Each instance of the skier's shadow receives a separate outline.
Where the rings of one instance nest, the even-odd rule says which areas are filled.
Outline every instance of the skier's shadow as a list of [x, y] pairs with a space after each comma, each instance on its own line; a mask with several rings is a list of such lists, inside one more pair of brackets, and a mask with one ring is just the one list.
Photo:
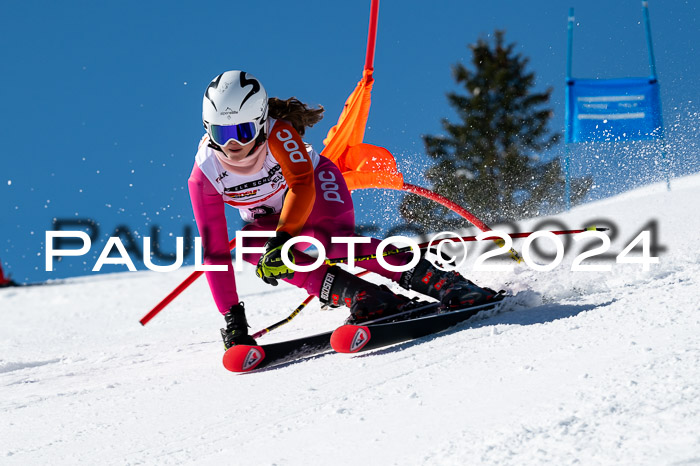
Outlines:
[[[353, 356], [358, 358], [371, 357], [377, 355], [392, 353], [427, 343], [442, 337], [466, 330], [498, 325], [527, 325], [542, 324], [575, 316], [581, 313], [600, 307], [609, 305], [617, 300], [613, 299], [605, 303], [582, 305], [563, 305], [555, 303], [509, 311], [483, 318], [475, 317], [443, 331], [433, 334], [365, 353], [360, 353]], [[324, 357], [335, 352], [331, 351], [260, 369], [257, 373], [276, 370]], [[245, 375], [250, 373], [242, 373]]]
[[335, 354], [335, 352], [329, 349], [330, 350], [326, 352], [308, 356], [282, 363], [264, 367], [250, 372], [243, 372], [236, 375], [239, 376], [243, 376], [250, 375], [258, 373], [262, 373], [270, 371], [274, 371], [298, 364], [304, 363], [310, 361], [317, 359], [322, 358], [331, 354]]
[[489, 317], [479, 319], [478, 315], [471, 319], [440, 332], [366, 353], [360, 353], [355, 357], [370, 357], [375, 355], [388, 354], [430, 342], [444, 336], [467, 330], [498, 325], [529, 325], [542, 324], [575, 316], [583, 312], [611, 304], [617, 300], [613, 299], [603, 303], [583, 305], [575, 305], [547, 304], [539, 306], [506, 312]]

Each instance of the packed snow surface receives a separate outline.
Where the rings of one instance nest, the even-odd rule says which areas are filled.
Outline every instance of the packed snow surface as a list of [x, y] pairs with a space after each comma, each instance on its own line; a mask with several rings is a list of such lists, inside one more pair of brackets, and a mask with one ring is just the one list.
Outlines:
[[[191, 272], [187, 267], [171, 273], [140, 272], [84, 277], [50, 285], [0, 289], [0, 464], [171, 464], [340, 465], [591, 464], [680, 465], [700, 463], [700, 272], [699, 231], [700, 175], [674, 180], [670, 193], [663, 184], [650, 186], [551, 217], [573, 228], [597, 221], [616, 226], [606, 272], [576, 272], [569, 270], [581, 244], [571, 241], [574, 250], [551, 272], [539, 272], [521, 264], [507, 272], [473, 272], [474, 254], [460, 270], [479, 284], [508, 290], [514, 297], [508, 310], [417, 341], [354, 356], [331, 353], [250, 374], [228, 373], [221, 364], [223, 348], [218, 329], [224, 321], [215, 308], [205, 280], [201, 278], [144, 328], [138, 319]], [[260, 282], [248, 268], [236, 278], [254, 331], [284, 318], [306, 297], [302, 291], [285, 285], [274, 288]], [[343, 322], [347, 311], [321, 311], [315, 302], [287, 325], [258, 340], [263, 343], [326, 331]], [[655, 219], [660, 261], [645, 271], [641, 264], [615, 264], [615, 257], [646, 226]], [[543, 220], [535, 219], [518, 225], [525, 231]]]

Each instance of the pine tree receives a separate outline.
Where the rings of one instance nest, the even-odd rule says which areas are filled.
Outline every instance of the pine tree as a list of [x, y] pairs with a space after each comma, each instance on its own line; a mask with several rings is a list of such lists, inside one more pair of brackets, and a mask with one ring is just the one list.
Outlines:
[[[466, 89], [466, 95], [448, 92], [448, 100], [459, 116], [460, 123], [452, 123], [445, 118], [441, 121], [446, 135], [423, 135], [427, 155], [436, 162], [425, 174], [434, 191], [465, 207], [485, 222], [491, 223], [550, 213], [562, 205], [564, 190], [564, 180], [559, 159], [541, 163], [536, 155], [558, 142], [559, 134], [549, 132], [548, 125], [553, 111], [546, 107], [552, 91], [534, 92], [535, 74], [526, 70], [528, 59], [514, 52], [515, 44], [504, 45], [504, 31], [496, 31], [494, 48], [482, 39], [471, 45], [473, 72], [461, 64], [453, 66], [453, 74], [457, 83]], [[448, 209], [414, 195], [406, 195], [401, 206], [402, 216], [410, 222], [415, 222], [432, 231], [466, 225], [462, 220], [457, 221]], [[582, 198], [590, 185], [590, 179], [579, 179], [572, 182], [572, 200], [576, 202]]]

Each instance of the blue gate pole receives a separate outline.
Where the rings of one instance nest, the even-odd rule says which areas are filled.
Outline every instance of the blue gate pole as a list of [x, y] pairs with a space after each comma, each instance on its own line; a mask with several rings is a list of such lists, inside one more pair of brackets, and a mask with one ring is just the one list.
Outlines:
[[564, 165], [565, 175], [565, 195], [566, 209], [567, 211], [571, 209], [571, 191], [570, 168], [570, 147], [569, 143], [566, 143], [566, 149]]
[[670, 160], [667, 156], [665, 147], [665, 143], [662, 138], [661, 143], [661, 149], [662, 163], [664, 166], [664, 170], [666, 173], [666, 177], [667, 191], [671, 191], [670, 177], [671, 175], [671, 164]]
[[575, 19], [574, 14], [574, 8], [570, 7], [568, 16], [567, 37], [567, 62], [566, 77], [567, 81], [571, 78], [572, 70], [572, 53], [573, 31], [574, 23]]
[[[647, 0], [642, 0], [642, 5], [645, 27], [648, 50], [649, 64], [650, 68], [651, 78], [654, 82], [658, 80], [656, 69], [655, 57], [653, 49], [653, 43], [652, 39], [649, 15], [648, 2]], [[671, 164], [670, 159], [667, 155], [664, 140], [665, 138], [662, 134], [660, 143], [661, 151], [662, 164], [665, 175], [667, 187], [667, 191], [671, 190], [670, 178], [671, 174]]]
[[565, 144], [566, 148], [564, 164], [565, 180], [565, 203], [567, 211], [571, 209], [571, 185], [570, 162], [570, 145], [569, 141], [571, 137], [570, 133], [571, 129], [568, 121], [570, 109], [569, 106], [569, 89], [572, 72], [572, 54], [573, 30], [575, 18], [573, 6], [569, 9], [567, 29], [567, 48], [566, 81], [566, 110], [567, 120], [565, 124], [565, 133], [566, 131]]
[[645, 24], [646, 36], [648, 49], [649, 63], [651, 76], [655, 81], [657, 78], [656, 67], [654, 54], [653, 49], [651, 32], [650, 25], [648, 6], [648, 0], [642, 0], [642, 4], [644, 20]]

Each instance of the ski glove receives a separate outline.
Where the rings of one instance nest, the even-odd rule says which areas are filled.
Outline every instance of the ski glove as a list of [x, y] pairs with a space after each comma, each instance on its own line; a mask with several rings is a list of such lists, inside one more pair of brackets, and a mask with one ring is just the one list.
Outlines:
[[[283, 246], [292, 236], [285, 232], [277, 232], [277, 236], [268, 240], [265, 247], [266, 251], [259, 261], [256, 268], [256, 275], [266, 283], [277, 286], [279, 279], [291, 279], [294, 275], [294, 271], [286, 266], [282, 261], [281, 252]], [[294, 257], [291, 248], [288, 253], [288, 258], [291, 263], [295, 265]]]

